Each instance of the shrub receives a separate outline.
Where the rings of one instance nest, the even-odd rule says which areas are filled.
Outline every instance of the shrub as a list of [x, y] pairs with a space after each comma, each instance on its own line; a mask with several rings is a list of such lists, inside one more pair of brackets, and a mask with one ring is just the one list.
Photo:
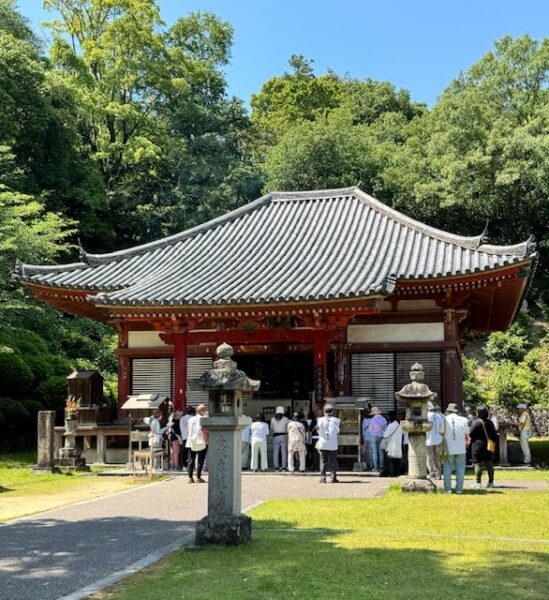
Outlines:
[[488, 399], [491, 404], [501, 404], [513, 408], [519, 403], [535, 404], [538, 399], [538, 376], [524, 365], [517, 365], [510, 361], [504, 361], [504, 362], [492, 364], [492, 368], [486, 382], [488, 388], [487, 393]]
[[33, 378], [31, 371], [27, 365], [17, 352], [12, 348], [8, 346], [0, 346], [0, 372], [2, 375], [0, 378], [0, 396], [18, 398], [23, 397], [29, 392]]
[[27, 409], [21, 401], [7, 397], [0, 397], [0, 447], [7, 449], [11, 449], [17, 446], [16, 440], [24, 438], [28, 429], [29, 413]]
[[68, 395], [68, 386], [66, 377], [64, 376], [53, 375], [49, 377], [38, 386], [35, 398], [46, 408], [53, 410], [62, 410]]
[[534, 326], [534, 321], [526, 312], [522, 311], [518, 315], [516, 320], [510, 328], [505, 332], [495, 332], [490, 335], [485, 346], [485, 352], [488, 359], [496, 361], [511, 361], [517, 363], [521, 362], [525, 357], [527, 353], [537, 342], [540, 336], [537, 332]]

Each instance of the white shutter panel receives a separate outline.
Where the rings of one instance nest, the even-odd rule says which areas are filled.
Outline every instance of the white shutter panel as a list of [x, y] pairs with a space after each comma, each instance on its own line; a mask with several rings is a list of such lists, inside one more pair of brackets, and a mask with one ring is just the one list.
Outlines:
[[[200, 378], [203, 373], [213, 367], [213, 361], [212, 357], [187, 357], [187, 380]], [[187, 405], [195, 407], [202, 403], [207, 405], [208, 401], [208, 392], [204, 391], [191, 391], [187, 389], [186, 394]]]
[[171, 399], [173, 395], [173, 358], [134, 358], [132, 361], [131, 394], [154, 393], [158, 393], [166, 396]]
[[378, 406], [385, 415], [388, 411], [395, 409], [394, 353], [352, 353], [351, 358], [351, 374], [352, 396], [369, 396], [372, 406]]

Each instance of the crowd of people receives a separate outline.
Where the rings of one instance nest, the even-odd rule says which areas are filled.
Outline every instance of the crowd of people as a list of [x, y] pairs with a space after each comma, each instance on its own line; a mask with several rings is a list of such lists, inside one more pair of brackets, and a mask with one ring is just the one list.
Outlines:
[[[325, 483], [329, 472], [331, 482], [337, 482], [338, 460], [338, 438], [341, 424], [332, 405], [326, 404], [317, 417], [311, 411], [306, 419], [302, 413], [296, 412], [289, 419], [283, 406], [278, 406], [269, 424], [262, 413], [256, 415], [251, 424], [242, 430], [242, 469], [256, 472], [269, 470], [267, 438], [272, 435], [272, 452], [271, 463], [276, 471], [303, 472], [307, 470], [320, 471], [320, 482]], [[475, 478], [474, 488], [480, 488], [484, 470], [488, 477], [487, 487], [494, 487], [494, 458], [498, 442], [498, 419], [484, 406], [477, 407], [475, 415], [469, 407], [465, 407], [461, 414], [456, 404], [449, 404], [444, 415], [437, 404], [429, 402], [427, 417], [432, 426], [426, 435], [426, 468], [431, 479], [443, 479], [445, 493], [451, 493], [451, 477], [455, 472], [457, 493], [462, 494], [466, 464], [473, 463]], [[209, 434], [200, 421], [206, 414], [206, 407], [202, 404], [195, 409], [189, 406], [185, 412], [175, 411], [163, 428], [161, 410], [149, 419], [149, 445], [161, 449], [165, 436], [169, 441], [171, 470], [186, 471], [189, 483], [203, 483], [202, 473], [205, 467]], [[394, 411], [389, 411], [386, 418], [378, 407], [367, 404], [361, 426], [361, 451], [365, 470], [377, 472], [382, 476], [395, 477], [406, 473], [409, 439]], [[531, 458], [528, 441], [532, 431], [531, 419], [526, 405], [518, 404], [518, 429], [524, 464], [530, 464]]]

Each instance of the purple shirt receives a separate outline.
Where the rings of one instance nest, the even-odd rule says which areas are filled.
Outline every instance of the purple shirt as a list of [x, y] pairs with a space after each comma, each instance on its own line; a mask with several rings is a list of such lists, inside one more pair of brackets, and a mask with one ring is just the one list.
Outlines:
[[382, 438], [385, 430], [387, 426], [387, 422], [385, 418], [381, 415], [375, 415], [371, 420], [368, 428], [368, 432], [374, 437]]

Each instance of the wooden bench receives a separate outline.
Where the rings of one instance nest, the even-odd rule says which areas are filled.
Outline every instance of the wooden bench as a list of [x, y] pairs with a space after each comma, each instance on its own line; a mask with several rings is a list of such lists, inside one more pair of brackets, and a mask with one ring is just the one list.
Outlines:
[[[159, 458], [161, 462], [161, 472], [164, 473], [164, 450], [161, 448], [148, 448], [144, 450], [133, 450], [131, 463], [132, 465], [132, 474], [134, 479], [138, 476], [146, 476], [150, 480], [152, 480], [155, 460]], [[143, 475], [136, 470], [136, 462], [144, 461], [144, 471]]]

